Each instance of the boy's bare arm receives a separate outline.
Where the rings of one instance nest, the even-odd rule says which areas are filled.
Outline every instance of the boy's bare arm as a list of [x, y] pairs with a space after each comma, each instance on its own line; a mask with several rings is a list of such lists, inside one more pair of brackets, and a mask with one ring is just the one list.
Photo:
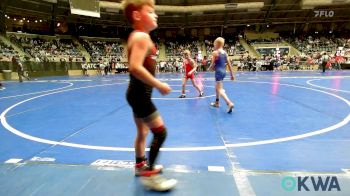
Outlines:
[[228, 68], [230, 71], [231, 76], [231, 80], [234, 80], [233, 73], [233, 71], [230, 60], [227, 55], [227, 62]]
[[135, 35], [131, 49], [129, 60], [129, 72], [135, 77], [145, 83], [156, 88], [162, 83], [158, 80], [151, 74], [147, 71], [143, 65], [144, 61], [145, 58], [149, 50], [150, 45], [151, 43], [149, 39], [144, 36], [139, 36]]
[[211, 63], [208, 69], [209, 70], [215, 69], [215, 61], [217, 56], [217, 52], [215, 50], [212, 54]]
[[197, 69], [197, 63], [193, 61], [195, 60], [191, 59], [190, 62], [192, 66], [192, 70], [188, 73], [191, 74]]

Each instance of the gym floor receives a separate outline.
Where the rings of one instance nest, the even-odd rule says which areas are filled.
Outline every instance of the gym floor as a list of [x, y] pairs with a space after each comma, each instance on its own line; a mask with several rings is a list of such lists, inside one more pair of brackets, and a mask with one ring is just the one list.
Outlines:
[[[188, 80], [185, 99], [176, 98], [181, 94], [181, 74], [158, 74], [157, 77], [171, 85], [173, 90], [168, 96], [163, 96], [155, 89], [153, 93], [153, 99], [164, 120], [168, 130], [168, 137], [157, 162], [165, 167], [163, 176], [177, 178], [179, 182], [175, 189], [163, 194], [170, 195], [341, 195], [350, 195], [350, 71], [332, 71], [324, 73], [317, 71], [282, 72], [237, 72], [235, 81], [225, 80], [224, 87], [229, 97], [236, 104], [232, 114], [225, 113], [227, 108], [222, 99], [220, 108], [212, 108], [209, 103], [215, 100], [214, 73], [198, 73], [196, 82], [203, 87], [205, 96], [201, 98]], [[59, 77], [41, 78], [23, 83], [13, 82], [3, 82], [5, 88], [0, 91], [0, 163], [0, 195], [160, 195], [142, 188], [138, 179], [133, 174], [134, 157], [133, 144], [136, 132], [131, 110], [126, 101], [125, 94], [128, 83], [128, 75], [121, 75], [81, 77]], [[315, 190], [313, 179], [321, 179], [327, 188]], [[299, 178], [306, 178], [304, 186], [300, 187]]]

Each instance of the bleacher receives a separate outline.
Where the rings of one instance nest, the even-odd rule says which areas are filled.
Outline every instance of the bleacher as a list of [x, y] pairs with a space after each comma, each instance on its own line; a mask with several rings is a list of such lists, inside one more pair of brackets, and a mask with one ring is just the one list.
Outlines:
[[73, 58], [79, 61], [82, 57], [81, 53], [73, 42], [72, 39], [53, 36], [26, 34], [21, 34], [13, 33], [9, 35], [10, 40], [18, 46], [22, 48], [25, 53], [29, 54], [32, 60], [37, 61], [51, 62], [64, 61], [68, 61]]
[[190, 50], [193, 57], [194, 57], [194, 55], [198, 54], [198, 51], [201, 50], [201, 43], [197, 40], [195, 41], [165, 41], [164, 43], [166, 50], [166, 55], [168, 59], [177, 58], [179, 58], [183, 56], [183, 51], [186, 50]]
[[[94, 71], [99, 70], [98, 65], [103, 64], [103, 66], [112, 65], [116, 72], [123, 72], [127, 71], [127, 56], [125, 46], [126, 40], [115, 38], [80, 37], [79, 40], [74, 39], [69, 36], [51, 36], [16, 33], [9, 33], [8, 36], [13, 46], [19, 46], [30, 58], [24, 60], [32, 64], [35, 62], [48, 62], [38, 68], [30, 66], [31, 71], [59, 70], [64, 71], [71, 70], [75, 70], [74, 74], [78, 75], [81, 74], [83, 52], [86, 56], [88, 52], [91, 57], [89, 67]], [[315, 38], [309, 37], [305, 39], [295, 38], [278, 38], [251, 39], [245, 41], [252, 45], [242, 45], [241, 39], [238, 41], [234, 39], [226, 39], [224, 48], [233, 61], [235, 66], [239, 65], [239, 70], [251, 71], [260, 66], [260, 68], [254, 70], [269, 70], [273, 69], [273, 64], [276, 60], [274, 56], [277, 48], [279, 48], [281, 59], [277, 62], [281, 64], [281, 70], [316, 69], [319, 64], [319, 60], [316, 54], [323, 50], [332, 53], [340, 46], [344, 48], [345, 54], [350, 55], [350, 41], [345, 38]], [[201, 41], [195, 39], [179, 41], [159, 40], [155, 43], [160, 53], [164, 56], [162, 59], [158, 58], [160, 71], [168, 71], [172, 72], [180, 70], [184, 50], [189, 49], [192, 53], [194, 59], [202, 50], [202, 56], [206, 55], [210, 62], [210, 55], [213, 50], [214, 38]], [[10, 61], [12, 56], [17, 54], [13, 47], [7, 43], [0, 42], [0, 52], [2, 61]], [[291, 48], [294, 50], [300, 49], [301, 55], [290, 54]], [[253, 53], [257, 52], [261, 56], [254, 56], [248, 52], [247, 48], [253, 49]], [[165, 68], [160, 68], [162, 63]], [[291, 60], [289, 59], [300, 59], [298, 60]], [[51, 64], [56, 62], [59, 64]], [[81, 64], [73, 64], [76, 62]]]
[[277, 49], [280, 51], [281, 56], [288, 55], [289, 55], [289, 48], [287, 47], [281, 47], [275, 46], [277, 47], [265, 47], [257, 48], [256, 51], [263, 56], [274, 55], [276, 53]]
[[319, 52], [327, 52], [334, 53], [337, 49], [338, 44], [337, 44], [335, 39], [323, 37], [318, 38], [309, 36], [310, 37], [304, 38], [286, 38], [286, 40], [298, 50], [307, 55], [312, 55]]
[[9, 46], [6, 44], [1, 40], [0, 41], [0, 61], [11, 61], [12, 56], [14, 56], [18, 54], [17, 51], [14, 50], [12, 46]]
[[91, 60], [95, 62], [99, 60], [101, 58], [107, 60], [111, 57], [115, 57], [116, 58], [120, 60], [118, 61], [126, 61], [126, 52], [124, 48], [124, 44], [123, 43], [124, 41], [118, 38], [98, 38], [84, 37], [80, 37], [80, 41], [85, 48], [91, 56]]

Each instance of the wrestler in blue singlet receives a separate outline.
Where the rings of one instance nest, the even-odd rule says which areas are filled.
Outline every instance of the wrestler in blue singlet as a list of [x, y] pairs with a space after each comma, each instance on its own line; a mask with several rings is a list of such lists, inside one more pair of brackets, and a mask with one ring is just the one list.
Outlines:
[[226, 70], [227, 56], [226, 52], [224, 51], [217, 50], [218, 54], [219, 54], [216, 60], [215, 61], [215, 78], [217, 82], [221, 81], [225, 78], [226, 74]]

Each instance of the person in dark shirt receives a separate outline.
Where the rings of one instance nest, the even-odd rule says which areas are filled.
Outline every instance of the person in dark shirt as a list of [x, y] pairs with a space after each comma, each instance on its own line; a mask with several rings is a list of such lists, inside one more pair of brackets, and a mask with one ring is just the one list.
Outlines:
[[22, 77], [27, 78], [25, 79], [30, 80], [30, 78], [24, 74], [24, 68], [22, 63], [19, 58], [19, 56], [13, 56], [12, 60], [13, 64], [17, 67], [17, 71], [19, 80], [19, 82], [23, 82], [23, 81]]
[[[155, 12], [154, 0], [146, 0], [142, 1], [134, 0], [124, 0], [123, 3], [124, 12], [128, 20], [131, 24], [134, 30], [129, 36], [127, 44], [130, 80], [126, 96], [128, 103], [132, 109], [135, 123], [137, 128], [137, 135], [135, 141], [135, 154], [136, 156], [135, 175], [141, 176], [141, 182], [150, 189], [158, 191], [164, 191], [172, 189], [177, 184], [177, 180], [162, 178], [159, 174], [162, 170], [156, 167], [155, 162], [158, 156], [161, 147], [166, 139], [167, 134], [167, 130], [164, 124], [163, 120], [151, 99], [152, 91], [154, 87], [163, 95], [169, 94], [172, 91], [169, 85], [159, 80], [155, 77], [157, 49], [151, 39], [149, 33], [153, 30], [157, 28], [157, 16]], [[149, 163], [145, 157], [145, 147], [146, 139], [150, 129], [153, 135], [153, 137], [150, 148], [149, 157]]]

